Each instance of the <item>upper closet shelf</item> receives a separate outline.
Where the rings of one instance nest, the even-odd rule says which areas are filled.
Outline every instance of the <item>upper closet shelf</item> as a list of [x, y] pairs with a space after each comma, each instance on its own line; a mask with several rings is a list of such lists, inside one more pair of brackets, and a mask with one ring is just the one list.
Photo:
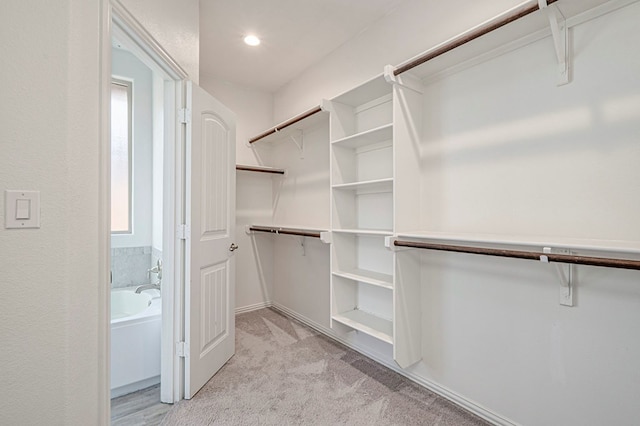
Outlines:
[[391, 123], [356, 134], [342, 138], [333, 142], [332, 143], [336, 146], [340, 146], [350, 148], [359, 148], [365, 146], [372, 145], [386, 141], [391, 142], [393, 135], [393, 125]]
[[357, 107], [384, 96], [392, 93], [392, 85], [386, 81], [383, 74], [381, 74], [355, 88], [335, 97], [331, 101], [350, 106]]
[[[423, 79], [433, 78], [439, 75], [454, 72], [546, 37], [554, 33], [554, 47], [560, 63], [567, 61], [566, 36], [566, 29], [588, 20], [594, 16], [610, 11], [632, 0], [613, 1], [603, 0], [528, 0], [432, 48], [396, 67], [392, 73], [396, 76], [408, 71], [416, 77]], [[514, 20], [519, 22], [510, 25]]]
[[349, 190], [356, 191], [359, 193], [366, 193], [389, 192], [393, 192], [393, 178], [386, 178], [384, 179], [380, 179], [367, 181], [363, 181], [351, 183], [339, 184], [332, 186], [334, 190]]
[[328, 113], [324, 112], [321, 106], [317, 106], [303, 113], [283, 122], [260, 134], [248, 140], [250, 145], [259, 141], [263, 142], [276, 141], [281, 139], [289, 135], [293, 135], [297, 129], [297, 132], [314, 126], [328, 119]]
[[345, 229], [333, 228], [332, 232], [340, 234], [340, 233], [345, 234], [352, 234], [357, 235], [370, 236], [389, 237], [393, 235], [392, 230], [363, 229]]

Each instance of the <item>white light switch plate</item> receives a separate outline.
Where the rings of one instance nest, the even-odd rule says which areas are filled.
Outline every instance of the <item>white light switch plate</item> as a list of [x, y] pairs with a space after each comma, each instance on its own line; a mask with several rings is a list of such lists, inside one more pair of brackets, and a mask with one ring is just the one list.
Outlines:
[[5, 190], [5, 229], [27, 229], [40, 228], [40, 191]]

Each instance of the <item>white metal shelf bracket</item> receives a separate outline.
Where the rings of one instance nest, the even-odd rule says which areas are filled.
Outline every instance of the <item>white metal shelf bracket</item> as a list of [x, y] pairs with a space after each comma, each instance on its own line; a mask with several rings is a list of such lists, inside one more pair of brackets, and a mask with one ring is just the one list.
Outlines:
[[569, 83], [569, 62], [568, 33], [566, 20], [556, 4], [548, 5], [546, 0], [538, 0], [539, 9], [544, 11], [547, 15], [549, 22], [557, 58], [558, 64], [558, 72], [557, 85], [561, 86]]
[[296, 145], [300, 152], [300, 158], [303, 159], [304, 157], [304, 144], [303, 131], [300, 129], [294, 129], [290, 135], [289, 133], [289, 137], [295, 145]]
[[[573, 297], [573, 266], [570, 264], [566, 264], [554, 263], [560, 280], [560, 285], [559, 304], [565, 306], [574, 306]], [[549, 247], [543, 247], [543, 253], [571, 254], [570, 250], [560, 249], [553, 249]], [[548, 258], [544, 254], [539, 258], [543, 262], [548, 263]]]

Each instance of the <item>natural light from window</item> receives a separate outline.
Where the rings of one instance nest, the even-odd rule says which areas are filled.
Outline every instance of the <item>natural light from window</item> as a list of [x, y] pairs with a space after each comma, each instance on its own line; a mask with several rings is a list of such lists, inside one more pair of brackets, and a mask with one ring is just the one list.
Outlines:
[[131, 82], [112, 81], [111, 90], [111, 233], [131, 233], [131, 133]]

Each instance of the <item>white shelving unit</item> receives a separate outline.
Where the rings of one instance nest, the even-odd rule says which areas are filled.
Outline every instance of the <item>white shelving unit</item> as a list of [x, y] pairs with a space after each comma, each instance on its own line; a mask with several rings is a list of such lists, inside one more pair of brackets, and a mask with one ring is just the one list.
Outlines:
[[332, 275], [356, 281], [389, 289], [393, 289], [393, 276], [391, 275], [357, 268], [352, 269], [333, 271]]
[[390, 141], [392, 138], [392, 131], [393, 127], [392, 122], [381, 126], [339, 139], [332, 142], [334, 147], [342, 147], [354, 149], [366, 146], [374, 145], [380, 143]]
[[333, 315], [332, 319], [347, 326], [377, 338], [389, 344], [393, 344], [393, 326], [392, 321], [382, 318], [378, 316], [359, 309], [354, 309]]
[[384, 246], [386, 237], [394, 235], [399, 230], [413, 229], [420, 224], [419, 205], [411, 205], [420, 199], [420, 155], [418, 151], [422, 113], [421, 83], [409, 77], [399, 78], [386, 78], [382, 75], [328, 102], [330, 114], [331, 202], [332, 251], [331, 266], [332, 325], [338, 323], [392, 345], [394, 357], [401, 366], [411, 365], [421, 358], [420, 299], [419, 264], [410, 257], [397, 258], [397, 254]]
[[394, 285], [393, 274], [393, 253], [384, 247], [384, 238], [393, 234], [394, 226], [393, 208], [394, 166], [393, 86], [386, 81], [382, 75], [329, 101], [330, 117], [332, 231], [331, 286], [332, 307], [331, 312], [332, 326], [337, 323], [374, 337], [385, 343], [394, 345], [393, 302]]

